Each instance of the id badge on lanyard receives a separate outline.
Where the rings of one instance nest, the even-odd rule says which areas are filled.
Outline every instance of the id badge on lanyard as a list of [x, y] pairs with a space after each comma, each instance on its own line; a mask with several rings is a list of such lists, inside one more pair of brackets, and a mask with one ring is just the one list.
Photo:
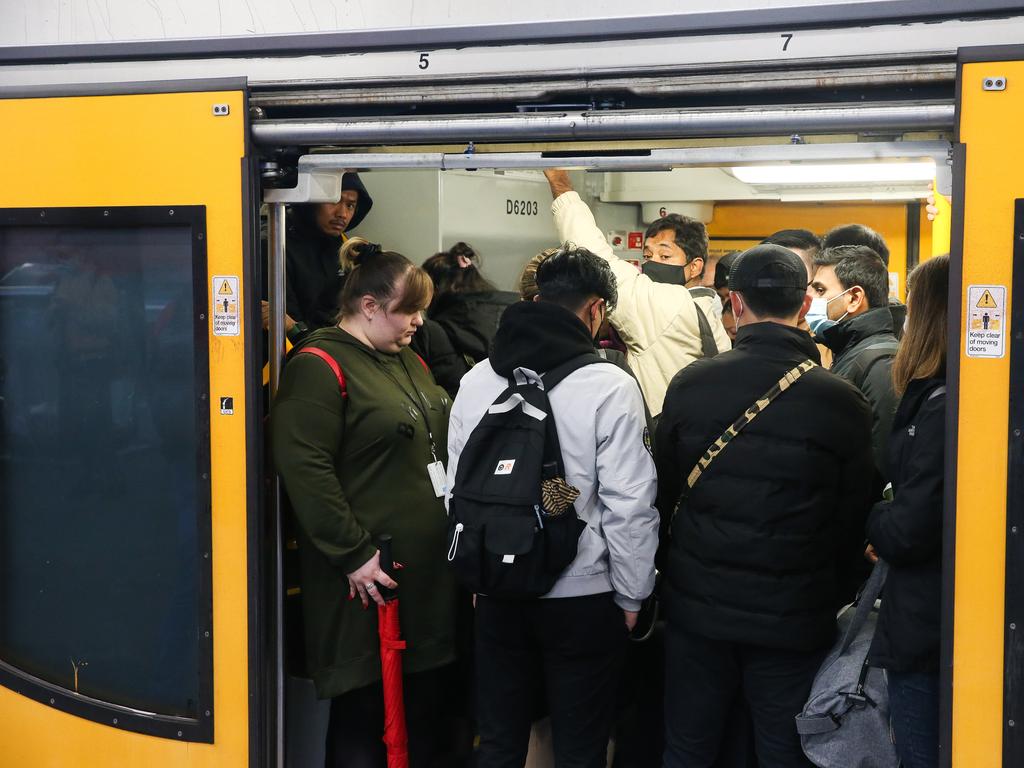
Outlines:
[[444, 497], [447, 493], [447, 474], [443, 462], [436, 460], [427, 465], [427, 471], [431, 481], [435, 495], [439, 498]]
[[400, 361], [403, 368], [417, 397], [412, 398], [414, 405], [421, 410], [430, 445], [431, 454], [433, 461], [427, 464], [427, 473], [436, 497], [441, 499], [447, 495], [447, 473], [443, 462], [437, 458], [435, 441], [429, 422], [429, 409], [423, 401], [423, 396], [419, 388], [406, 367], [404, 361]]

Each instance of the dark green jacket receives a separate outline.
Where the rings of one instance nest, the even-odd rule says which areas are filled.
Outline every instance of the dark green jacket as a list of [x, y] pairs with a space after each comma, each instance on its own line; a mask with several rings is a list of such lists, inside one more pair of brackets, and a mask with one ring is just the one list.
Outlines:
[[425, 400], [438, 458], [446, 462], [447, 426], [450, 401], [414, 353], [407, 349], [396, 355], [374, 351], [335, 326], [311, 333], [297, 349], [315, 345], [330, 354], [340, 365], [347, 381], [347, 400], [341, 397], [338, 381], [326, 362], [311, 354], [293, 354], [285, 368], [270, 419], [274, 458], [297, 521], [308, 664], [320, 698], [331, 698], [380, 679], [376, 608], [364, 610], [359, 600], [348, 600], [347, 576], [373, 557], [377, 535], [392, 534], [395, 560], [405, 566], [398, 574], [401, 627], [408, 646], [402, 657], [405, 673], [434, 669], [454, 659], [455, 585], [445, 560], [446, 511], [442, 499], [435, 497], [426, 468], [432, 456], [419, 398], [415, 399], [410, 377]]

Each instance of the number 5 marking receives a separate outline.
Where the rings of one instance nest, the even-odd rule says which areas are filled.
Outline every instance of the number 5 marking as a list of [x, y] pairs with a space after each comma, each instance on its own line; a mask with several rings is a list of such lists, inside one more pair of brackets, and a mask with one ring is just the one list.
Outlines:
[[791, 33], [785, 33], [780, 36], [785, 39], [782, 49], [784, 52], [788, 50], [788, 47], [794, 35]]
[[429, 53], [421, 53], [419, 57], [419, 61], [418, 68], [425, 71], [429, 66]]

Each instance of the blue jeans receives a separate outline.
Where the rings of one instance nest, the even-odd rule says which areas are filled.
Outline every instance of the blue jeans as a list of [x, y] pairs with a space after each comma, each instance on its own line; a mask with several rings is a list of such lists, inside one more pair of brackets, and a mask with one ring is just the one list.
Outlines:
[[887, 671], [888, 688], [891, 718], [896, 749], [904, 768], [938, 768], [939, 714], [939, 682], [937, 674], [923, 673], [907, 673]]

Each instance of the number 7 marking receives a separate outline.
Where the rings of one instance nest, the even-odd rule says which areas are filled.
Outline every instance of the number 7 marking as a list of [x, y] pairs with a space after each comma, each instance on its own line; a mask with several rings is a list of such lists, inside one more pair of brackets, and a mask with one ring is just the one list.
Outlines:
[[791, 33], [784, 33], [780, 36], [785, 39], [785, 41], [782, 50], [787, 51], [790, 43], [794, 35]]

